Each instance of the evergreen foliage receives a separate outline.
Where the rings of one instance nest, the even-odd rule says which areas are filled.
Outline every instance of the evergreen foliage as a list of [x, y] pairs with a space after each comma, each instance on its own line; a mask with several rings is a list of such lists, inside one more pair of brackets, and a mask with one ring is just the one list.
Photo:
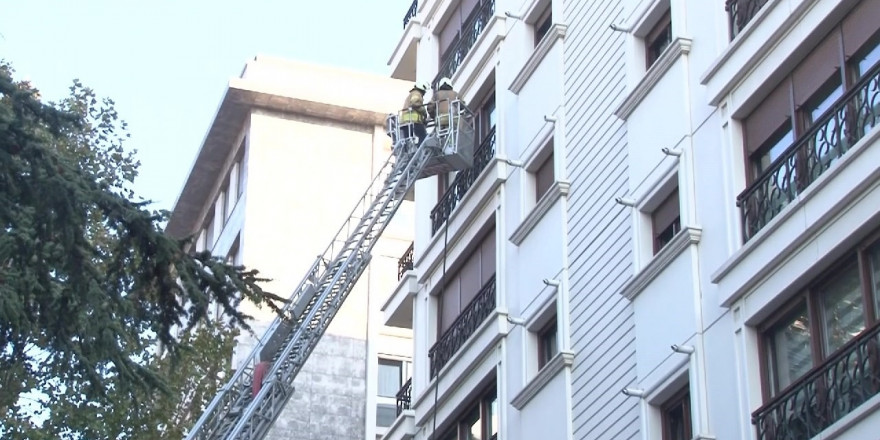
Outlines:
[[[98, 100], [93, 91], [74, 81], [69, 99], [50, 105], [42, 103], [38, 91], [26, 82], [14, 81], [11, 66], [0, 63], [0, 391], [0, 437], [38, 438], [40, 431], [50, 438], [165, 438], [167, 432], [178, 438], [183, 425], [194, 422], [221, 380], [205, 380], [206, 389], [191, 380], [222, 376], [231, 355], [233, 328], [247, 328], [247, 317], [237, 310], [242, 299], [277, 310], [281, 298], [260, 289], [258, 271], [230, 265], [206, 252], [193, 255], [186, 252], [190, 239], [180, 240], [165, 235], [160, 226], [168, 213], [147, 210], [147, 202], [135, 200], [130, 185], [137, 173], [138, 161], [122, 147], [127, 135], [110, 99]], [[214, 304], [220, 306], [225, 318], [217, 322], [207, 319]], [[33, 410], [49, 418], [43, 422], [33, 415]]]

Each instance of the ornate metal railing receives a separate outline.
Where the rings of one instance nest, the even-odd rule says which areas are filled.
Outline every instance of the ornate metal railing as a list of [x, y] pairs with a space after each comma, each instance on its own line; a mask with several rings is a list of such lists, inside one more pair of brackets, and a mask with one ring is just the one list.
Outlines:
[[727, 0], [725, 7], [729, 17], [730, 37], [732, 41], [740, 32], [769, 0]]
[[412, 242], [411, 244], [402, 256], [398, 259], [398, 280], [400, 280], [406, 272], [413, 269], [413, 255], [414, 245]]
[[432, 234], [436, 232], [447, 220], [457, 205], [468, 191], [486, 167], [495, 156], [496, 139], [494, 127], [484, 139], [481, 144], [474, 152], [473, 165], [469, 168], [458, 172], [452, 183], [436, 206], [431, 210], [431, 216]]
[[742, 193], [737, 198], [737, 205], [741, 210], [744, 240], [748, 240], [767, 224], [859, 140], [880, 122], [880, 64], [867, 74], [848, 92], [843, 95], [829, 110], [816, 120], [812, 127], [789, 147], [777, 160]]
[[843, 349], [806, 375], [788, 387], [780, 394], [752, 414], [752, 422], [756, 427], [758, 440], [801, 440], [811, 438], [878, 393], [880, 387], [880, 324], [875, 324], [872, 328], [864, 332], [846, 345]]
[[418, 5], [418, 0], [413, 0], [413, 1], [404, 18], [403, 19], [403, 28], [405, 29], [411, 19], [415, 17], [417, 13]]
[[449, 47], [441, 57], [438, 73], [433, 82], [435, 88], [441, 78], [446, 77], [451, 78], [460, 66], [476, 42], [494, 13], [495, 7], [495, 0], [482, 0], [481, 4], [475, 7], [463, 24], [459, 33], [453, 40]]
[[495, 276], [493, 275], [481, 289], [477, 295], [429, 350], [430, 372], [431, 377], [435, 377], [442, 368], [496, 308], [496, 289]]
[[405, 410], [411, 409], [411, 402], [412, 382], [411, 378], [407, 380], [407, 381], [396, 394], [396, 406], [397, 410], [396, 412], [398, 416]]

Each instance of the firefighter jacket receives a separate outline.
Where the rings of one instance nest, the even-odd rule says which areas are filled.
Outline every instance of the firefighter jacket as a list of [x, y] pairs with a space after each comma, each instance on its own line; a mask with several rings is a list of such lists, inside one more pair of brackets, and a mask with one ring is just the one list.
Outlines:
[[423, 93], [414, 89], [409, 94], [406, 99], [401, 113], [400, 122], [401, 124], [410, 123], [424, 123], [427, 117], [427, 113], [423, 101]]
[[458, 99], [458, 93], [451, 89], [440, 89], [435, 92], [433, 96], [432, 108], [432, 112], [435, 116], [437, 124], [441, 126], [445, 126], [448, 125], [449, 113], [449, 108], [452, 102]]

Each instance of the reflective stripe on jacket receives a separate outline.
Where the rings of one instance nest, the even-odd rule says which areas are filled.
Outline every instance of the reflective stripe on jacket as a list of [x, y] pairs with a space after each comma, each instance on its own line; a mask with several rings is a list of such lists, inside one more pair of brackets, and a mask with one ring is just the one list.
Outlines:
[[427, 114], [424, 106], [423, 95], [419, 90], [412, 90], [406, 98], [400, 118], [400, 123], [423, 123], [426, 119]]

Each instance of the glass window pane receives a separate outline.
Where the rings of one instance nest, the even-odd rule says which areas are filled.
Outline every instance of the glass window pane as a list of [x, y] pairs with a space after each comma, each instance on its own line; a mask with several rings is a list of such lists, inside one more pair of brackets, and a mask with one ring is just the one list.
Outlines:
[[497, 397], [494, 393], [489, 400], [491, 400], [489, 404], [488, 433], [492, 436], [496, 436], [498, 433], [498, 428], [499, 424], [498, 419], [498, 408]]
[[860, 286], [858, 266], [857, 261], [852, 261], [833, 278], [817, 289], [821, 297], [825, 355], [832, 353], [861, 332], [865, 327], [863, 298]]
[[858, 61], [857, 68], [857, 73], [859, 79], [874, 66], [880, 59], [880, 45], [876, 45], [862, 58]]
[[396, 410], [396, 406], [389, 404], [378, 404], [376, 414], [376, 425], [380, 427], [390, 427], [393, 423], [397, 416]]
[[481, 431], [481, 426], [480, 407], [474, 407], [464, 420], [464, 427], [466, 431], [466, 440], [482, 440]]
[[811, 335], [806, 303], [804, 301], [794, 310], [778, 325], [769, 332], [767, 340], [769, 348], [769, 357], [771, 377], [771, 393], [775, 394], [809, 371], [813, 364], [810, 342]]
[[378, 382], [378, 395], [385, 397], [395, 397], [402, 385], [401, 382], [401, 377], [402, 363], [398, 361], [379, 359]]
[[880, 243], [879, 243], [871, 247], [868, 252], [868, 258], [870, 262], [871, 286], [871, 292], [874, 299], [875, 315], [880, 320]]

